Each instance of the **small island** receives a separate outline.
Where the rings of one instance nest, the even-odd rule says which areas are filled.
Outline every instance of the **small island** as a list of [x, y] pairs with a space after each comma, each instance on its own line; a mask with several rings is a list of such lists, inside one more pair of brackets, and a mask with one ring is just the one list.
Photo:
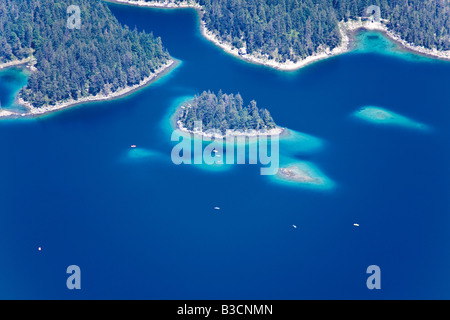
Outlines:
[[354, 116], [365, 121], [370, 122], [374, 124], [387, 125], [396, 126], [413, 129], [426, 130], [430, 128], [426, 125], [389, 110], [383, 108], [372, 106], [367, 106], [357, 110], [354, 114]]
[[[210, 91], [205, 91], [201, 94], [196, 96], [191, 100], [181, 105], [177, 111], [176, 118], [177, 128], [185, 132], [208, 136], [213, 136], [217, 138], [222, 138], [227, 135], [240, 136], [277, 135], [282, 133], [284, 129], [276, 125], [269, 111], [264, 108], [258, 108], [256, 101], [252, 100], [249, 105], [245, 106], [243, 99], [240, 94], [226, 94], [221, 91], [216, 94]], [[203, 124], [201, 128], [195, 125], [199, 123]]]
[[280, 163], [280, 167], [275, 174], [271, 176], [274, 182], [282, 184], [286, 186], [318, 189], [323, 190], [330, 190], [335, 187], [335, 183], [330, 179], [317, 167], [312, 163], [304, 161], [300, 161], [297, 159], [284, 157]]

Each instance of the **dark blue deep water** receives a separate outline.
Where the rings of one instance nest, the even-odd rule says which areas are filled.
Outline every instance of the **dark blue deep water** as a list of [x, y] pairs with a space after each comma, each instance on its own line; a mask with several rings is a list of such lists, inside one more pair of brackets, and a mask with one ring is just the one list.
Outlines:
[[[246, 63], [224, 53], [199, 35], [197, 13], [193, 10], [161, 10], [109, 5], [121, 23], [161, 36], [171, 55], [182, 62], [177, 68], [157, 82], [123, 99], [79, 106], [47, 116], [33, 119], [6, 120], [0, 121], [0, 298], [35, 298], [258, 299], [353, 298], [357, 299], [450, 298], [450, 63], [420, 58], [405, 53], [370, 49], [387, 41], [379, 34], [361, 34], [358, 39], [369, 48], [323, 61], [294, 72], [282, 72]], [[319, 190], [283, 185], [261, 175], [257, 165], [236, 165], [224, 171], [171, 163], [170, 153], [175, 143], [170, 141], [168, 118], [178, 102], [201, 91], [221, 89], [228, 93], [240, 92], [246, 102], [256, 99], [259, 105], [268, 108], [278, 125], [319, 138], [324, 143], [320, 151], [295, 153], [296, 160], [311, 162], [334, 183], [333, 189]], [[395, 126], [377, 125], [352, 117], [353, 112], [367, 105], [382, 107], [427, 125], [431, 130], [423, 131]], [[4, 70], [0, 75], [0, 99], [4, 106], [11, 101], [11, 93], [23, 84], [22, 74]], [[66, 285], [66, 267], [73, 264], [81, 267], [81, 290], [67, 290]], [[366, 269], [370, 264], [381, 267], [381, 290], [368, 290]], [[130, 153], [131, 144], [137, 144], [141, 153]]]

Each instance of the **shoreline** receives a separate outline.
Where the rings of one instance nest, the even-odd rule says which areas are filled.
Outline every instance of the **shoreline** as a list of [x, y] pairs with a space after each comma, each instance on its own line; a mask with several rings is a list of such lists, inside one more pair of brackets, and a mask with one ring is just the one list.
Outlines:
[[107, 95], [102, 94], [98, 94], [95, 96], [84, 97], [76, 100], [71, 100], [58, 103], [54, 105], [50, 105], [43, 107], [37, 108], [33, 106], [28, 102], [24, 101], [21, 97], [16, 98], [16, 103], [23, 106], [28, 109], [26, 112], [16, 112], [4, 109], [0, 111], [0, 118], [23, 118], [38, 117], [73, 107], [84, 103], [93, 102], [106, 101], [124, 97], [133, 93], [143, 88], [157, 80], [175, 68], [180, 62], [170, 57], [170, 60], [148, 77], [144, 79], [138, 84], [120, 89]]
[[234, 130], [228, 129], [226, 134], [224, 135], [217, 130], [211, 129], [204, 131], [196, 131], [190, 130], [184, 127], [180, 120], [176, 121], [175, 129], [180, 131], [185, 134], [194, 135], [194, 137], [204, 137], [208, 139], [225, 139], [228, 137], [235, 137], [252, 138], [256, 138], [260, 136], [277, 136], [281, 137], [286, 135], [288, 130], [284, 128], [278, 126], [272, 129], [256, 130], [252, 129], [248, 131]]
[[337, 55], [347, 52], [349, 40], [342, 42], [344, 43], [332, 50], [327, 49], [323, 52], [314, 54], [297, 62], [290, 61], [282, 63], [261, 55], [249, 54], [244, 53], [230, 44], [219, 39], [212, 31], [208, 30], [203, 20], [200, 20], [200, 26], [201, 34], [208, 40], [212, 42], [227, 53], [235, 57], [250, 63], [262, 65], [283, 71], [295, 71], [315, 62]]
[[392, 41], [400, 47], [400, 49], [414, 54], [431, 58], [443, 61], [450, 61], [450, 50], [446, 51], [441, 51], [434, 49], [429, 49], [422, 47], [415, 46], [402, 39], [389, 30], [386, 31], [378, 30], [390, 38], [391, 42]]
[[34, 57], [30, 57], [19, 60], [15, 60], [3, 63], [0, 64], [0, 70], [5, 69], [12, 67], [19, 66], [30, 63], [31, 62], [35, 60]]
[[278, 62], [263, 55], [248, 54], [242, 49], [238, 49], [222, 40], [212, 31], [207, 29], [203, 19], [203, 7], [193, 0], [185, 1], [177, 4], [167, 1], [163, 3], [157, 2], [145, 2], [142, 0], [104, 0], [104, 1], [118, 4], [129, 5], [153, 8], [173, 9], [184, 8], [194, 8], [199, 12], [200, 28], [201, 34], [208, 40], [212, 42], [227, 53], [247, 62], [262, 65], [283, 71], [295, 71], [315, 62], [346, 53], [351, 51], [351, 39], [356, 31], [361, 29], [379, 31], [388, 37], [403, 49], [410, 52], [446, 61], [450, 61], [450, 51], [439, 51], [435, 49], [429, 49], [411, 44], [387, 28], [385, 24], [377, 22], [362, 21], [360, 17], [358, 21], [340, 22], [338, 25], [341, 36], [341, 44], [337, 47], [331, 50], [330, 48], [322, 48], [317, 52], [310, 56], [295, 62], [289, 60], [286, 62]]

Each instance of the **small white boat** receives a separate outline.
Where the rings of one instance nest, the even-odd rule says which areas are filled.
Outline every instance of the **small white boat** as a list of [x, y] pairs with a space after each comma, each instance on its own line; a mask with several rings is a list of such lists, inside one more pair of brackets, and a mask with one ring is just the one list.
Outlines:
[[291, 225], [294, 226], [292, 227], [296, 229], [298, 227], [295, 225]]
[[357, 223], [352, 224], [356, 227], [357, 227], [361, 226]]
[[136, 145], [131, 145], [131, 148], [136, 148]]
[[220, 210], [220, 207], [214, 207], [215, 210]]
[[214, 147], [213, 151], [214, 153], [218, 153], [218, 152]]

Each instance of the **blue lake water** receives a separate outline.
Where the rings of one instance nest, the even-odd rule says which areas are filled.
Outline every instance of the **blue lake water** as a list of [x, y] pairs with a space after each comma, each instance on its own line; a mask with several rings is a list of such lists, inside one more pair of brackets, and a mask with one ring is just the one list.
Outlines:
[[[228, 55], [200, 36], [195, 10], [160, 10], [112, 5], [110, 7], [121, 23], [160, 35], [170, 54], [182, 62], [175, 70], [155, 83], [123, 99], [83, 105], [40, 118], [0, 121], [0, 298], [41, 298], [252, 299], [359, 298], [363, 299], [450, 298], [450, 91], [450, 63], [416, 56], [391, 49], [381, 34], [366, 31], [358, 36], [358, 49], [354, 52], [319, 62], [295, 72], [282, 72], [246, 63]], [[174, 165], [169, 157], [175, 143], [170, 141], [170, 115], [179, 102], [202, 91], [220, 89], [228, 93], [240, 92], [246, 102], [255, 99], [260, 107], [267, 107], [278, 124], [310, 137], [311, 150], [300, 144], [284, 147], [284, 155], [299, 162], [311, 163], [334, 184], [326, 190], [294, 187], [260, 175], [260, 167], [256, 165], [236, 165], [224, 170], [206, 170], [205, 166]], [[401, 126], [376, 124], [354, 117], [354, 112], [366, 106], [376, 106], [424, 124], [431, 130], [412, 130]], [[11, 97], [23, 83], [23, 73], [8, 70], [0, 72], [0, 100], [5, 108], [12, 102]], [[66, 267], [73, 264], [81, 267], [81, 291], [66, 289]], [[381, 269], [381, 290], [368, 290], [366, 268], [377, 264]]]

